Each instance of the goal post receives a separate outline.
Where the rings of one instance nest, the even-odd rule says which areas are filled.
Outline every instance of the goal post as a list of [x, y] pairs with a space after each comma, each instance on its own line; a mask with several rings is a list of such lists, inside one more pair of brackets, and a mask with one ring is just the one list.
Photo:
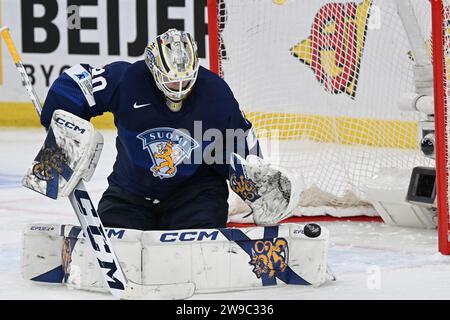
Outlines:
[[442, 0], [431, 0], [432, 12], [433, 63], [434, 83], [435, 123], [436, 151], [436, 169], [437, 177], [436, 181], [437, 195], [438, 217], [439, 251], [444, 254], [450, 255], [449, 236], [449, 219], [448, 190], [449, 186], [448, 181], [449, 160], [448, 153], [448, 139], [449, 127], [447, 119], [447, 103], [448, 91], [447, 82], [448, 78], [447, 73], [447, 61], [449, 58], [450, 43], [448, 39], [449, 34], [450, 10], [450, 3], [446, 3], [446, 8]]
[[[253, 124], [259, 137], [270, 146], [277, 142], [276, 154], [263, 149], [263, 154], [303, 178], [305, 187], [295, 215], [329, 215], [342, 217], [378, 215], [368, 196], [367, 186], [379, 173], [388, 172], [393, 178], [399, 172], [404, 179], [416, 167], [436, 167], [439, 249], [443, 254], [450, 254], [449, 235], [447, 134], [450, 130], [447, 125], [446, 110], [448, 88], [446, 62], [450, 60], [450, 2], [442, 0], [260, 0], [208, 0], [210, 68], [227, 81], [246, 115]], [[424, 132], [423, 123], [435, 119], [436, 161], [423, 153], [419, 142]], [[432, 102], [434, 94], [434, 115], [418, 111], [414, 105], [423, 96]], [[409, 180], [402, 179], [402, 188], [408, 188]], [[395, 189], [396, 181], [386, 180]]]
[[220, 71], [219, 64], [221, 59], [220, 56], [219, 47], [220, 43], [219, 38], [220, 37], [219, 32], [219, 23], [218, 19], [220, 18], [218, 8], [218, 0], [208, 0], [207, 4], [208, 10], [208, 27], [209, 49], [209, 69], [215, 73], [220, 74], [219, 69]]

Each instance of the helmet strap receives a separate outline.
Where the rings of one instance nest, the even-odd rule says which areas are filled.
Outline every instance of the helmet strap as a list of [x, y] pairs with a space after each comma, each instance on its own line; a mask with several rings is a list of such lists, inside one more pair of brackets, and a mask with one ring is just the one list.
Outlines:
[[166, 98], [166, 104], [169, 109], [173, 112], [179, 112], [181, 109], [183, 102], [183, 100], [177, 101], [173, 101], [168, 98]]

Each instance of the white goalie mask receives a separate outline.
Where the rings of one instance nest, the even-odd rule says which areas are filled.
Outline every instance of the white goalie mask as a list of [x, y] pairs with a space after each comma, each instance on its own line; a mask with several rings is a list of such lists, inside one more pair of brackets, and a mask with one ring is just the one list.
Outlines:
[[187, 97], [195, 83], [198, 74], [199, 62], [197, 50], [197, 45], [189, 33], [170, 28], [168, 31], [156, 37], [155, 41], [146, 47], [145, 56], [145, 61], [153, 76], [158, 87], [168, 99], [175, 103], [181, 101]]

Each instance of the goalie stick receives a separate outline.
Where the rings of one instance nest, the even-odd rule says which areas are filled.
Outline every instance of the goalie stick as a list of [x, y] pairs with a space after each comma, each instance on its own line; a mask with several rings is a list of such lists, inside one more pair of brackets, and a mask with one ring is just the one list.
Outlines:
[[[85, 236], [89, 240], [92, 250], [112, 295], [121, 299], [185, 299], [191, 297], [195, 290], [195, 284], [191, 282], [167, 284], [159, 284], [147, 285], [135, 283], [127, 279], [121, 267], [113, 248], [110, 240], [107, 236], [102, 223], [91, 200], [83, 181], [81, 179], [70, 194], [69, 199], [83, 230]], [[42, 111], [42, 106], [28, 76], [13, 42], [8, 27], [1, 27], [0, 33], [3, 38], [17, 68], [21, 76], [23, 84], [27, 91], [39, 117]]]

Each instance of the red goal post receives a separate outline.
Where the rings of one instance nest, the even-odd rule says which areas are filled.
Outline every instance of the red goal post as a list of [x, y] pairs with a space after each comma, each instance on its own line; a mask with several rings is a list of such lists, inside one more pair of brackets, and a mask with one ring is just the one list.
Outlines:
[[208, 8], [208, 25], [209, 47], [209, 69], [215, 73], [219, 75], [220, 52], [219, 51], [219, 23], [218, 18], [219, 20], [218, 1], [216, 0], [208, 0], [207, 4]]
[[450, 9], [449, 3], [444, 7], [444, 1], [440, 0], [431, 0], [432, 8], [432, 22], [433, 56], [434, 88], [435, 118], [436, 156], [436, 167], [437, 179], [436, 177], [438, 215], [439, 251], [444, 254], [450, 255], [449, 236], [449, 194], [448, 190], [449, 186], [448, 174], [449, 168], [448, 145], [448, 136], [449, 130], [447, 118], [448, 113], [447, 108], [449, 88], [447, 86], [447, 66], [446, 61], [450, 55], [448, 53], [450, 43], [447, 39], [449, 35]]

